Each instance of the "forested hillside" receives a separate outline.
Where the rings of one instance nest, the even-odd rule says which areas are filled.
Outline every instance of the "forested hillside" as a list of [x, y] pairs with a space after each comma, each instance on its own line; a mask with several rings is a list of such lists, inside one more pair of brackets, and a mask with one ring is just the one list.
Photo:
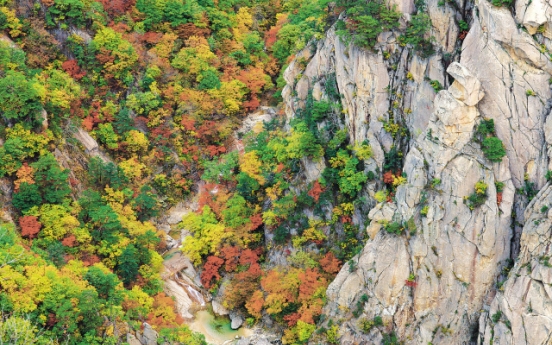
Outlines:
[[[178, 202], [199, 195], [199, 210], [185, 217], [181, 225], [192, 232], [182, 249], [201, 271], [201, 284], [215, 294], [222, 275], [227, 279], [223, 300], [226, 308], [245, 310], [253, 323], [265, 312], [287, 328], [288, 343], [308, 338], [325, 302], [324, 290], [342, 264], [359, 246], [356, 227], [351, 223], [352, 203], [367, 177], [358, 171], [359, 160], [371, 155], [368, 144], [346, 147], [347, 132], [331, 124], [324, 140], [319, 140], [316, 123], [340, 109], [338, 100], [311, 103], [289, 133], [278, 128], [285, 121], [278, 117], [245, 139], [245, 152], [237, 152], [234, 134], [244, 116], [261, 105], [277, 105], [284, 82], [280, 74], [294, 52], [301, 50], [312, 37], [320, 37], [339, 12], [326, 2], [234, 1], [112, 1], [58, 0], [53, 1], [1, 1], [0, 82], [0, 173], [4, 193], [0, 282], [3, 319], [0, 337], [9, 343], [115, 344], [126, 340], [126, 334], [142, 330], [145, 321], [160, 333], [160, 339], [189, 344], [201, 343], [201, 336], [191, 333], [174, 307], [174, 301], [164, 294], [160, 277], [167, 236], [154, 225], [154, 219]], [[335, 160], [324, 181], [311, 183], [307, 189], [291, 191], [302, 157], [326, 157]], [[294, 249], [311, 245], [317, 249], [293, 252], [292, 265], [264, 265], [269, 244], [281, 245], [292, 241]], [[316, 219], [305, 214], [304, 208], [320, 214], [334, 201], [336, 207], [331, 219]], [[78, 139], [83, 137], [100, 143], [100, 151], [90, 152]], [[339, 225], [340, 234], [325, 234], [323, 229]], [[264, 226], [275, 235], [270, 242], [262, 235]]]
[[456, 0], [334, 0], [0, 0], [0, 344], [201, 344], [218, 341], [197, 325], [199, 309], [218, 315], [214, 328], [248, 329], [233, 341], [237, 344], [547, 344], [551, 326], [549, 262], [551, 139], [552, 9], [544, 1]]

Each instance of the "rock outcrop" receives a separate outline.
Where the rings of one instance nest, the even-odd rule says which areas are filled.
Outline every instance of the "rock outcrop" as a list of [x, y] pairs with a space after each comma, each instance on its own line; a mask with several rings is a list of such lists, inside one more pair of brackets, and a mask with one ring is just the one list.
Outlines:
[[[408, 177], [407, 182], [397, 188], [395, 202], [380, 204], [368, 214], [372, 222], [369, 228], [371, 238], [356, 260], [356, 270], [352, 273], [348, 267], [342, 270], [326, 292], [331, 302], [327, 308], [329, 313], [354, 304], [365, 294], [368, 298], [362, 307], [363, 317], [372, 318], [380, 316], [394, 332], [411, 344], [432, 343], [462, 344], [470, 341], [483, 303], [499, 272], [502, 262], [509, 257], [511, 230], [508, 225], [511, 216], [508, 209], [500, 210], [494, 186], [496, 178], [492, 169], [486, 168], [478, 147], [471, 140], [479, 113], [476, 106], [484, 94], [481, 84], [465, 66], [453, 62], [447, 71], [456, 79], [449, 89], [438, 92], [427, 129], [427, 134], [420, 134], [405, 158], [404, 171]], [[382, 337], [382, 332], [375, 330], [367, 335], [362, 333], [354, 321], [343, 326], [343, 341], [350, 343], [366, 340], [375, 341]], [[488, 187], [488, 198], [484, 204], [472, 210], [464, 203], [464, 199], [474, 192], [474, 185], [483, 180]], [[396, 236], [381, 229], [381, 224], [392, 223], [408, 224], [409, 236]], [[506, 184], [504, 200], [512, 200], [513, 186]], [[424, 206], [426, 215], [420, 215]]]
[[513, 268], [509, 271], [508, 278], [504, 281], [499, 282], [497, 294], [489, 308], [481, 315], [479, 344], [497, 344], [538, 345], [550, 344], [552, 340], [552, 292], [551, 288], [552, 280], [551, 246], [552, 212], [549, 208], [552, 204], [552, 186], [548, 185], [535, 197], [525, 211], [525, 224], [521, 238], [521, 251]]
[[[333, 78], [343, 105], [345, 121], [352, 143], [369, 142], [374, 156], [365, 164], [382, 170], [385, 152], [398, 146], [404, 154], [402, 171], [408, 180], [396, 190], [393, 202], [380, 203], [354, 220], [359, 224], [371, 220], [367, 230], [369, 240], [352, 264], [345, 265], [327, 291], [329, 302], [325, 310], [326, 319], [339, 320], [341, 344], [377, 343], [391, 331], [408, 344], [450, 344], [489, 343], [494, 336], [495, 344], [547, 344], [552, 314], [549, 310], [547, 248], [550, 225], [547, 213], [539, 213], [544, 206], [549, 206], [547, 186], [525, 210], [533, 192], [545, 186], [545, 174], [550, 169], [549, 146], [552, 142], [545, 134], [552, 131], [552, 121], [545, 121], [550, 110], [552, 63], [542, 50], [549, 46], [550, 6], [544, 2], [516, 3], [515, 15], [505, 7], [497, 7], [485, 0], [458, 4], [468, 16], [431, 0], [427, 4], [439, 52], [427, 59], [398, 44], [395, 34], [382, 33], [373, 52], [345, 45], [331, 28], [315, 49], [304, 49], [290, 65], [284, 75], [288, 85], [283, 92], [286, 116], [292, 118], [311, 92], [315, 100], [328, 98], [326, 83]], [[493, 119], [497, 136], [504, 144], [506, 155], [499, 164], [487, 160], [475, 136], [477, 126], [483, 120]], [[398, 139], [383, 127], [391, 116], [408, 126], [408, 139]], [[475, 207], [465, 200], [474, 193], [478, 181], [487, 185], [486, 200]], [[358, 319], [370, 319], [381, 316], [385, 325], [365, 332], [359, 328]], [[472, 17], [471, 26], [460, 47], [456, 20]], [[396, 221], [407, 229], [401, 236], [385, 232], [385, 226]], [[505, 269], [519, 251], [520, 257], [507, 281], [503, 284]], [[380, 186], [373, 182], [365, 191], [371, 198]], [[540, 45], [531, 35], [538, 29], [543, 35], [544, 44]], [[317, 169], [312, 169], [309, 181], [318, 178]], [[448, 88], [435, 93], [433, 86], [439, 84]], [[359, 308], [360, 317], [352, 316], [350, 310]], [[502, 316], [498, 323], [492, 318], [499, 310]]]

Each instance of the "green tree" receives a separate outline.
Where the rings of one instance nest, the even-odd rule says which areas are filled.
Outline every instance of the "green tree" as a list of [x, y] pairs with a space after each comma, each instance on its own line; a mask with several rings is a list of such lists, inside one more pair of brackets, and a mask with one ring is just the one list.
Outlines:
[[137, 211], [139, 219], [143, 221], [149, 219], [158, 215], [159, 211], [157, 207], [157, 201], [154, 194], [152, 192], [152, 188], [146, 185], [144, 185], [140, 190], [140, 192], [134, 200], [133, 205]]
[[27, 182], [23, 182], [20, 186], [19, 191], [13, 194], [12, 201], [13, 206], [17, 209], [22, 213], [24, 213], [34, 206], [40, 206], [42, 203], [42, 197], [38, 187], [36, 184], [28, 184]]
[[211, 69], [207, 69], [209, 70], [202, 71], [198, 77], [199, 82], [198, 87], [198, 89], [203, 90], [211, 89], [220, 88], [221, 84], [221, 82], [216, 71], [215, 71]]
[[92, 239], [97, 242], [104, 240], [110, 243], [114, 243], [116, 240], [116, 234], [122, 230], [122, 227], [117, 215], [110, 206], [105, 204], [98, 192], [87, 190], [79, 200], [79, 204], [81, 207], [81, 211], [79, 214], [79, 219], [82, 224], [86, 224], [91, 230]]
[[138, 273], [139, 264], [136, 257], [137, 251], [134, 245], [130, 244], [125, 248], [120, 256], [119, 256], [117, 265], [116, 270], [118, 274], [122, 279], [123, 283], [127, 286], [134, 281]]
[[501, 140], [496, 137], [492, 136], [493, 137], [488, 137], [483, 140], [482, 145], [482, 149], [486, 157], [492, 162], [501, 162], [503, 157], [507, 154], [503, 144]]
[[112, 273], [107, 273], [98, 267], [94, 266], [89, 268], [88, 272], [84, 275], [84, 279], [90, 283], [96, 290], [100, 298], [111, 301], [112, 303], [116, 303], [120, 302], [121, 296], [119, 292], [117, 291], [117, 287], [120, 283], [120, 281], [116, 275]]
[[95, 186], [102, 191], [107, 186], [118, 189], [124, 186], [128, 181], [128, 180], [121, 168], [117, 166], [111, 162], [104, 162], [101, 158], [97, 157], [92, 157], [89, 162], [88, 167], [88, 174], [91, 185]]
[[32, 82], [25, 77], [22, 73], [14, 71], [7, 71], [5, 77], [0, 78], [0, 112], [5, 118], [9, 119], [28, 120], [35, 121], [38, 114], [42, 108], [42, 106], [39, 95]]
[[69, 169], [64, 169], [62, 170], [52, 154], [48, 154], [43, 156], [36, 162], [30, 165], [35, 169], [35, 182], [40, 187], [40, 191], [45, 202], [54, 204], [57, 203], [62, 203], [67, 196], [71, 193], [67, 180], [68, 179]]

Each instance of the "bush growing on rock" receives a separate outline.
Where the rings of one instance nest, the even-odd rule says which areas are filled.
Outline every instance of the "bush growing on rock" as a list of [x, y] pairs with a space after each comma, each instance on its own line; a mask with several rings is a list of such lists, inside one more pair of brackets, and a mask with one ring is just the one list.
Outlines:
[[482, 148], [485, 155], [491, 162], [501, 162], [506, 153], [504, 146], [501, 140], [496, 137], [488, 137], [483, 140], [482, 144]]
[[487, 194], [488, 185], [482, 181], [478, 181], [475, 186], [475, 192], [470, 195], [471, 196], [465, 197], [465, 202], [471, 210], [474, 210], [475, 208], [480, 206], [484, 204], [487, 199], [488, 195]]

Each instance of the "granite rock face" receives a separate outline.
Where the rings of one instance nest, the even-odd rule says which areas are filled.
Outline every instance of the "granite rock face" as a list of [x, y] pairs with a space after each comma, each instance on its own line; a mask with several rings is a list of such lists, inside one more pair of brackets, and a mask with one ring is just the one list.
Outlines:
[[[546, 184], [545, 174], [551, 167], [552, 121], [549, 117], [552, 96], [549, 85], [552, 65], [544, 47], [549, 48], [550, 5], [545, 1], [516, 2], [515, 15], [509, 9], [481, 0], [474, 3], [458, 1], [455, 6], [439, 6], [437, 1], [426, 1], [438, 52], [430, 57], [423, 57], [398, 43], [395, 33], [382, 33], [372, 52], [345, 45], [331, 28], [325, 38], [297, 55], [284, 74], [287, 84], [283, 92], [286, 116], [291, 120], [310, 94], [316, 100], [329, 98], [325, 84], [333, 77], [343, 105], [344, 121], [352, 143], [370, 142], [374, 156], [365, 163], [382, 171], [386, 153], [394, 146], [402, 151], [406, 182], [398, 187], [393, 202], [376, 203], [372, 196], [382, 185], [370, 184], [365, 191], [374, 206], [368, 213], [359, 215], [358, 224], [371, 221], [366, 230], [369, 237], [363, 250], [354, 259], [354, 265], [345, 265], [327, 290], [328, 302], [323, 314], [340, 325], [340, 344], [377, 344], [391, 331], [407, 344], [491, 344], [535, 344], [549, 344], [552, 314], [549, 288], [552, 264], [547, 261], [551, 222], [544, 207], [552, 207], [552, 191]], [[498, 164], [486, 158], [476, 137], [477, 128], [483, 119], [494, 121], [496, 135], [504, 144], [506, 155]], [[383, 127], [392, 115], [406, 125], [409, 138], [399, 140]], [[466, 199], [474, 193], [478, 181], [487, 185], [486, 197], [482, 205], [472, 206]], [[367, 333], [360, 329], [359, 320], [381, 316], [385, 326], [374, 327]], [[394, 222], [402, 224], [406, 229], [401, 236], [387, 233], [384, 225]], [[309, 182], [319, 177], [319, 168], [308, 162], [303, 162]], [[470, 19], [470, 30], [459, 39], [458, 20]], [[407, 20], [413, 12], [404, 0], [399, 6]], [[434, 81], [446, 88], [435, 92]], [[361, 307], [358, 318], [350, 312]], [[540, 43], [530, 35], [538, 31]], [[530, 200], [537, 190], [542, 190], [534, 200]], [[510, 271], [510, 263], [516, 258], [515, 266]]]

